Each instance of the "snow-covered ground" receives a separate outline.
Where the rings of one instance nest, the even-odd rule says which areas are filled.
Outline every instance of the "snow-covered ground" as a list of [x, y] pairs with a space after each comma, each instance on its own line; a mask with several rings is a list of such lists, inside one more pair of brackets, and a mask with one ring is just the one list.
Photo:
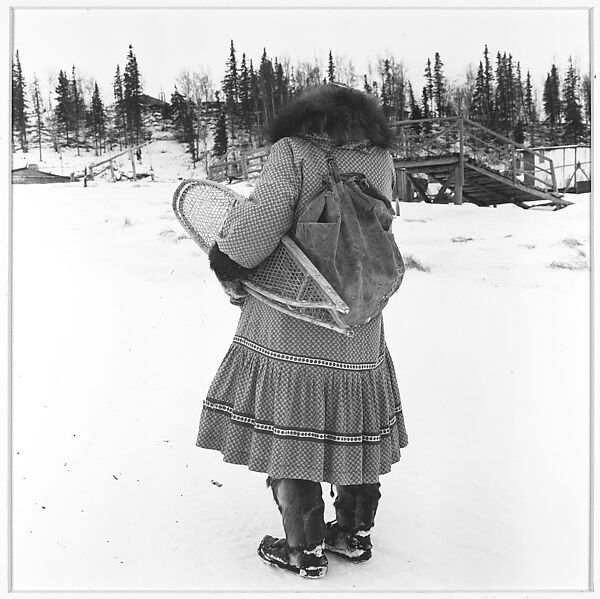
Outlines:
[[[331, 558], [327, 577], [310, 582], [262, 565], [255, 550], [263, 534], [281, 534], [280, 518], [261, 474], [222, 462], [220, 454], [195, 448], [196, 428], [205, 392], [235, 332], [237, 314], [210, 273], [205, 256], [184, 234], [169, 207], [177, 180], [115, 183], [14, 186], [14, 585], [16, 590], [78, 589], [161, 590], [482, 590], [587, 589], [589, 502], [589, 195], [569, 196], [576, 204], [559, 212], [449, 205], [403, 204], [393, 229], [409, 266], [402, 288], [385, 310], [386, 332], [399, 377], [410, 444], [391, 473], [382, 478], [382, 499], [373, 536], [376, 551], [370, 563], [359, 567]], [[326, 485], [327, 517], [334, 515]]]
[[[28, 152], [16, 151], [12, 157], [12, 168], [15, 169], [34, 164], [42, 171], [60, 175], [68, 176], [72, 173], [81, 178], [86, 168], [114, 157], [114, 174], [117, 179], [132, 179], [132, 168], [128, 153], [122, 156], [123, 149], [115, 145], [111, 151], [96, 156], [93, 150], [85, 150], [81, 148], [79, 152], [74, 148], [64, 148], [58, 154], [46, 143], [42, 148], [41, 159], [39, 149], [31, 144]], [[203, 163], [199, 162], [194, 167], [189, 155], [185, 153], [182, 145], [173, 139], [173, 133], [155, 131], [151, 142], [141, 148], [141, 158], [136, 160], [136, 172], [139, 177], [148, 176], [153, 172], [157, 181], [163, 181], [175, 178], [192, 178], [204, 176]], [[107, 163], [95, 169], [97, 179], [107, 181], [112, 179]]]

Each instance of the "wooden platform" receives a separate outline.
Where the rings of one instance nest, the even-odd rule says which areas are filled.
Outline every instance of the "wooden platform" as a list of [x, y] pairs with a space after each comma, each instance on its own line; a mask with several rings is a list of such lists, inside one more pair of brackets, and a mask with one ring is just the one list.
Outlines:
[[407, 201], [421, 200], [433, 203], [457, 203], [470, 202], [479, 206], [496, 206], [500, 204], [512, 203], [524, 208], [547, 206], [557, 209], [570, 205], [558, 191], [552, 161], [466, 118], [456, 117], [441, 119], [430, 119], [418, 121], [401, 121], [393, 124], [397, 135], [393, 151], [397, 178], [397, 188], [400, 199]]

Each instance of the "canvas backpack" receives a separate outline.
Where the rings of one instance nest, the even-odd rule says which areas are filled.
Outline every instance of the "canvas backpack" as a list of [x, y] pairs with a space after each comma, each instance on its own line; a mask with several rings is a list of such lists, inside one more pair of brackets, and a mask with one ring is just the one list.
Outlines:
[[405, 270], [403, 261], [391, 229], [393, 211], [390, 201], [373, 186], [363, 173], [341, 173], [331, 150], [326, 150], [319, 146], [326, 153], [327, 171], [323, 178], [323, 187], [311, 198], [298, 216], [294, 237], [298, 245], [349, 307], [349, 313], [340, 316], [347, 326], [353, 327], [366, 323], [380, 312], [400, 286]]

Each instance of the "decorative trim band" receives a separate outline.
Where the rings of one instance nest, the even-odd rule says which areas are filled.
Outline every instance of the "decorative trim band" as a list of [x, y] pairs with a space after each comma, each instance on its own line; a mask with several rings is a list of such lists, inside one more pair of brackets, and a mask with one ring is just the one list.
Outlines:
[[373, 370], [382, 365], [385, 359], [385, 354], [380, 355], [377, 361], [364, 363], [347, 363], [328, 360], [317, 358], [287, 354], [271, 350], [242, 337], [235, 335], [233, 342], [271, 358], [296, 363], [314, 366], [320, 366], [344, 370], [364, 371]]
[[206, 399], [203, 406], [208, 409], [226, 414], [230, 417], [233, 422], [245, 426], [249, 426], [253, 428], [258, 432], [265, 432], [281, 437], [291, 437], [306, 440], [323, 441], [346, 444], [379, 443], [381, 439], [391, 434], [392, 427], [397, 423], [397, 414], [402, 412], [401, 406], [396, 407], [394, 415], [390, 418], [388, 426], [381, 429], [379, 434], [368, 435], [362, 434], [356, 434], [342, 435], [325, 431], [319, 431], [308, 429], [297, 429], [285, 427], [278, 427], [271, 423], [258, 421], [254, 418], [246, 415], [235, 412], [231, 406]]

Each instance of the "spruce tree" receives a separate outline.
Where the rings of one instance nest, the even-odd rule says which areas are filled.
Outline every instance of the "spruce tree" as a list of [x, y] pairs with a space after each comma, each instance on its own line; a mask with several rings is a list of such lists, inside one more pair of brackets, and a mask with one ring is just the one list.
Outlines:
[[328, 65], [328, 69], [327, 76], [328, 83], [333, 83], [335, 80], [335, 70], [333, 58], [331, 49], [330, 51], [329, 49]]
[[483, 123], [488, 127], [492, 125], [494, 108], [493, 104], [494, 86], [494, 80], [491, 62], [489, 58], [489, 53], [487, 45], [485, 45], [484, 54], [484, 79], [482, 99], [483, 117]]
[[433, 88], [433, 93], [437, 115], [438, 117], [442, 117], [446, 115], [446, 89], [445, 78], [443, 72], [443, 64], [439, 52], [435, 52], [434, 61]]
[[32, 102], [36, 124], [37, 141], [39, 153], [39, 160], [42, 161], [42, 134], [44, 127], [43, 119], [44, 111], [45, 113], [38, 80], [36, 75], [34, 78], [32, 92]]
[[564, 123], [563, 142], [567, 144], [576, 144], [580, 142], [584, 134], [584, 126], [581, 107], [578, 90], [579, 78], [571, 57], [569, 57], [568, 65], [563, 84], [563, 101]]
[[505, 52], [504, 56], [506, 72], [507, 104], [507, 119], [509, 128], [513, 128], [515, 126], [517, 119], [517, 94], [515, 76], [512, 54], [509, 53], [507, 58]]
[[518, 61], [517, 66], [515, 72], [514, 84], [515, 92], [515, 119], [525, 121], [525, 107], [524, 86], [522, 76], [520, 61]]
[[240, 114], [243, 127], [247, 133], [250, 140], [252, 136], [252, 115], [251, 90], [251, 85], [250, 74], [247, 67], [245, 52], [242, 56], [239, 75], [239, 92]]
[[70, 82], [71, 111], [72, 127], [74, 132], [77, 155], [80, 156], [80, 134], [84, 125], [85, 113], [85, 106], [82, 94], [76, 78], [74, 65], [72, 68], [72, 78]]
[[392, 78], [390, 62], [389, 58], [386, 58], [383, 62], [383, 66], [381, 70], [382, 83], [381, 86], [381, 97], [380, 95], [382, 109], [388, 118], [390, 117], [392, 110]]
[[69, 81], [64, 71], [60, 70], [58, 77], [58, 83], [55, 91], [57, 94], [56, 99], [55, 114], [58, 131], [60, 135], [64, 130], [65, 138], [65, 144], [69, 146], [69, 132], [71, 131], [72, 117], [72, 111], [71, 88]]
[[32, 92], [32, 102], [36, 124], [37, 141], [39, 152], [39, 160], [42, 161], [42, 143], [43, 119], [44, 109], [37, 76], [34, 77]]
[[226, 70], [224, 78], [222, 82], [222, 89], [224, 96], [226, 113], [228, 117], [231, 140], [235, 140], [235, 132], [238, 122], [238, 110], [239, 88], [237, 61], [233, 39], [230, 42], [230, 53], [226, 65]]
[[258, 75], [254, 69], [252, 60], [250, 60], [250, 70], [249, 74], [250, 80], [250, 86], [251, 104], [253, 115], [253, 120], [257, 130], [257, 141], [259, 146], [263, 144], [262, 129], [264, 122], [262, 115], [262, 108], [263, 104], [261, 96], [261, 89]]
[[95, 154], [97, 155], [101, 154], [106, 135], [106, 114], [97, 83], [95, 82], [91, 105], [92, 121], [92, 126], [94, 134], [94, 140]]
[[228, 145], [227, 134], [226, 114], [224, 108], [221, 106], [213, 130], [213, 137], [214, 141], [213, 154], [218, 157], [222, 156], [226, 154]]
[[177, 140], [186, 145], [194, 164], [197, 159], [194, 110], [193, 103], [190, 98], [181, 94], [176, 85], [172, 94], [170, 104], [170, 114]]
[[525, 121], [529, 129], [529, 142], [531, 146], [535, 146], [535, 114], [533, 96], [533, 87], [531, 81], [531, 76], [529, 71], [527, 71], [524, 93], [524, 103]]
[[276, 91], [275, 104], [275, 111], [279, 110], [280, 107], [287, 101], [288, 97], [288, 91], [287, 87], [288, 83], [284, 73], [282, 64], [276, 61], [275, 72], [275, 87]]
[[23, 74], [18, 49], [12, 65], [12, 142], [14, 147], [15, 134], [18, 139], [23, 152], [28, 152], [27, 133], [27, 126], [28, 122], [27, 111], [27, 102], [25, 92], [26, 85]]
[[587, 135], [589, 138], [589, 130], [591, 122], [591, 85], [589, 73], [585, 73], [581, 79], [581, 94], [583, 98], [583, 105], [585, 118], [585, 122], [587, 131]]
[[424, 74], [426, 82], [426, 88], [427, 92], [425, 96], [429, 104], [428, 109], [429, 114], [433, 115], [434, 111], [434, 107], [433, 103], [434, 99], [434, 89], [433, 76], [431, 66], [431, 61], [428, 57]]
[[506, 133], [507, 126], [506, 111], [506, 95], [507, 93], [505, 71], [505, 64], [500, 52], [497, 52], [496, 61], [496, 70], [495, 74], [496, 84], [494, 94], [492, 124], [494, 129]]
[[[422, 112], [418, 102], [416, 101], [411, 83], [409, 80], [408, 84], [409, 106], [409, 116], [410, 120], [419, 120], [423, 117]], [[416, 123], [411, 127], [416, 133], [420, 133], [422, 128], [421, 123]]]
[[485, 77], [482, 63], [480, 60], [475, 83], [472, 100], [470, 105], [469, 114], [472, 119], [478, 122], [485, 122]]
[[543, 95], [543, 104], [547, 122], [550, 129], [550, 139], [551, 143], [557, 142], [557, 127], [560, 123], [561, 111], [560, 88], [558, 70], [555, 64], [553, 64], [550, 73], [548, 73], [545, 81]]
[[526, 127], [524, 121], [518, 120], [515, 125], [513, 132], [513, 137], [516, 143], [522, 145], [525, 140], [525, 133]]
[[119, 66], [117, 64], [115, 76], [113, 80], [114, 113], [115, 127], [117, 133], [120, 149], [122, 149], [122, 140], [126, 138], [126, 134], [125, 123], [126, 123], [124, 98], [123, 89], [123, 84]]
[[142, 93], [141, 78], [137, 62], [137, 58], [133, 52], [133, 48], [130, 44], [128, 53], [126, 65], [123, 78], [123, 95], [128, 143], [131, 145], [136, 145], [140, 143], [143, 131], [142, 106], [141, 99]]
[[[427, 85], [422, 88], [422, 119], [431, 119], [432, 115], [431, 114], [430, 106], [429, 89]], [[423, 122], [423, 131], [427, 134], [432, 131], [432, 126], [431, 122]]]
[[275, 79], [272, 62], [268, 57], [265, 49], [264, 48], [258, 74], [258, 78], [260, 90], [260, 94], [262, 106], [262, 115], [263, 121], [266, 125], [270, 121], [274, 113], [274, 81]]
[[366, 74], [364, 74], [363, 81], [363, 91], [368, 94], [371, 95], [373, 92], [372, 86], [369, 84], [368, 79]]

